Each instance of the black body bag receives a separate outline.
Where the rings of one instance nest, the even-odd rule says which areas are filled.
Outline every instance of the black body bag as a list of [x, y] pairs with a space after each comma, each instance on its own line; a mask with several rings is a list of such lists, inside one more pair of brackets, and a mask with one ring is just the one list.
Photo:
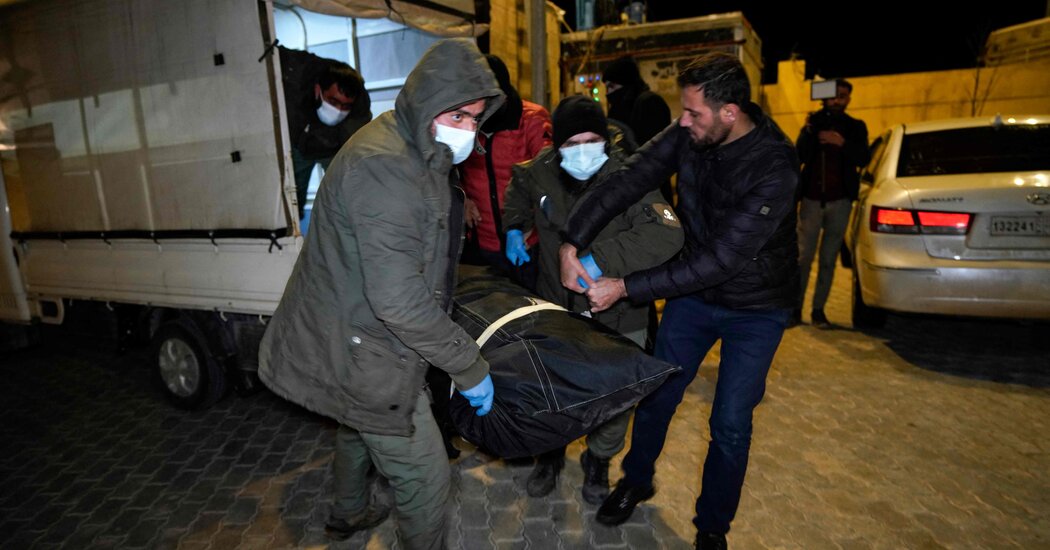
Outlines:
[[482, 355], [489, 363], [495, 394], [493, 407], [487, 415], [479, 417], [464, 397], [455, 391], [449, 403], [449, 413], [460, 435], [487, 452], [506, 458], [533, 456], [566, 445], [627, 410], [655, 389], [680, 368], [648, 356], [631, 341], [592, 319], [572, 313], [534, 297], [525, 289], [487, 270], [465, 266], [460, 268], [460, 282], [456, 290], [453, 318], [476, 340], [483, 336]]

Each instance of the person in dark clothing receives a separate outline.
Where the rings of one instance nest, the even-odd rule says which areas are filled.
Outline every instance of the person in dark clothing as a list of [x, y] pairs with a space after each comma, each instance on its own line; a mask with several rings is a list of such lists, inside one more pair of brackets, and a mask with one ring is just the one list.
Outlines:
[[[461, 263], [489, 265], [526, 288], [534, 291], [537, 275], [534, 263], [515, 266], [506, 258], [502, 245], [504, 230], [502, 217], [505, 192], [510, 180], [512, 167], [517, 163], [532, 159], [546, 146], [551, 143], [551, 128], [550, 115], [544, 107], [522, 99], [511, 83], [508, 68], [497, 55], [485, 55], [488, 65], [506, 98], [500, 109], [487, 119], [477, 133], [477, 145], [459, 168], [465, 197], [464, 221], [469, 232]], [[456, 431], [448, 412], [450, 377], [440, 369], [432, 367], [427, 375], [428, 384], [435, 389], [432, 407], [441, 430], [449, 458], [459, 457], [459, 450], [451, 443]], [[534, 247], [537, 241], [533, 235], [525, 241], [527, 246]]]
[[859, 187], [859, 169], [868, 163], [869, 157], [867, 129], [865, 123], [846, 114], [845, 110], [851, 100], [852, 84], [841, 78], [836, 82], [837, 94], [834, 98], [824, 99], [822, 109], [810, 115], [796, 142], [799, 158], [802, 164], [798, 231], [801, 293], [799, 305], [793, 315], [792, 324], [801, 323], [802, 306], [814, 257], [819, 252], [817, 277], [812, 302], [811, 321], [814, 326], [830, 326], [823, 309], [832, 285], [836, 259], [839, 253], [852, 208], [853, 201], [857, 199]]
[[[633, 154], [635, 148], [646, 143], [671, 123], [670, 108], [662, 97], [651, 91], [643, 79], [637, 64], [631, 56], [621, 56], [608, 65], [603, 72], [602, 76], [606, 86], [609, 119], [622, 127], [626, 126], [627, 141], [635, 146], [627, 152]], [[650, 303], [648, 310], [648, 331], [645, 348], [647, 352], [652, 353], [659, 320], [655, 303]], [[676, 203], [674, 189], [670, 178], [660, 181], [659, 189], [666, 202], [673, 207]]]
[[[509, 243], [513, 232], [518, 232], [518, 250], [507, 244], [507, 257], [536, 264], [539, 275], [537, 294], [545, 300], [577, 313], [589, 315], [586, 297], [566, 290], [561, 284], [557, 250], [561, 243], [559, 234], [574, 204], [589, 192], [600, 193], [603, 179], [621, 167], [623, 158], [619, 148], [612, 140], [606, 118], [598, 104], [585, 96], [570, 96], [561, 101], [554, 112], [553, 146], [543, 149], [535, 159], [515, 166], [506, 194], [504, 219]], [[601, 231], [584, 256], [593, 276], [619, 276], [662, 263], [677, 254], [683, 242], [681, 226], [673, 211], [654, 190], [610, 221]], [[584, 471], [583, 498], [589, 504], [600, 504], [608, 494], [608, 461], [623, 449], [630, 416], [627, 411], [597, 428], [586, 437], [587, 449], [579, 460]], [[644, 348], [647, 322], [647, 305], [623, 302], [593, 317]], [[555, 488], [564, 463], [565, 447], [540, 455], [526, 485], [528, 495], [535, 497], [545, 496]], [[530, 255], [520, 243], [522, 231], [537, 234], [540, 245]]]
[[342, 62], [317, 56], [308, 52], [278, 46], [296, 188], [299, 219], [304, 217], [310, 176], [316, 164], [320, 164], [326, 171], [334, 155], [352, 135], [372, 119], [369, 95], [363, 79], [356, 70]]
[[408, 550], [442, 550], [447, 548], [450, 470], [437, 425], [429, 409], [430, 389], [423, 384], [427, 366], [437, 366], [449, 374], [457, 389], [481, 417], [491, 410], [495, 393], [487, 363], [474, 339], [450, 317], [463, 231], [463, 196], [454, 166], [464, 161], [474, 147], [477, 129], [502, 103], [503, 95], [473, 40], [463, 38], [440, 40], [428, 49], [408, 76], [392, 111], [385, 112], [367, 125], [339, 151], [320, 188], [311, 231], [306, 236], [283, 295], [260, 343], [259, 378], [278, 395], [340, 423], [335, 435], [333, 505], [324, 529], [332, 539], [343, 540], [384, 520], [390, 509], [371, 499], [368, 473], [373, 467], [394, 489], [398, 547]]
[[[678, 77], [684, 114], [628, 160], [624, 169], [610, 176], [600, 194], [591, 194], [574, 207], [559, 251], [562, 284], [571, 290], [585, 291], [577, 279], [583, 277], [592, 311], [600, 312], [624, 297], [636, 303], [668, 297], [657, 338], [655, 356], [684, 369], [639, 403], [636, 409], [631, 446], [622, 463], [624, 476], [596, 514], [598, 522], [614, 525], [626, 521], [640, 502], [653, 496], [655, 463], [662, 450], [671, 418], [709, 349], [721, 339], [720, 364], [710, 422], [711, 439], [704, 467], [701, 492], [696, 504], [697, 548], [706, 549], [726, 548], [725, 536], [738, 506], [749, 454], [753, 411], [764, 395], [766, 376], [792, 310], [799, 299], [795, 196], [799, 176], [797, 158], [790, 141], [750, 99], [750, 87], [744, 67], [731, 55], [712, 52], [692, 62]], [[687, 239], [681, 255], [668, 263], [621, 277], [591, 280], [577, 257], [610, 218], [677, 172], [679, 188], [678, 211]]]
[[[522, 99], [511, 83], [508, 69], [499, 57], [487, 54], [486, 59], [507, 99], [501, 109], [485, 122], [478, 134], [478, 146], [461, 166], [466, 203], [465, 222], [470, 232], [471, 242], [465, 252], [474, 251], [485, 265], [490, 265], [530, 290], [535, 290], [536, 275], [535, 264], [515, 265], [507, 259], [503, 245], [505, 228], [502, 217], [505, 192], [510, 180], [512, 168], [515, 164], [533, 159], [545, 147], [551, 144], [551, 117], [544, 107]], [[535, 236], [526, 236], [526, 247], [531, 248], [537, 244]]]
[[[633, 142], [640, 146], [644, 144], [670, 124], [671, 120], [670, 108], [661, 96], [651, 91], [641, 76], [638, 66], [632, 56], [624, 56], [615, 60], [606, 67], [602, 75], [606, 88], [606, 97], [608, 104], [608, 117], [625, 125], [630, 129]], [[668, 203], [673, 205], [673, 191], [669, 180], [661, 182], [661, 192]]]

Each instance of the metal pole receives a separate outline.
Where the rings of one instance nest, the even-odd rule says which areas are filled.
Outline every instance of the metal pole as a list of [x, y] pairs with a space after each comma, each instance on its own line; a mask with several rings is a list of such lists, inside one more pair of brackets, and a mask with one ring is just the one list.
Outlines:
[[529, 35], [531, 66], [531, 93], [532, 101], [550, 110], [547, 74], [546, 35], [546, 24], [545, 10], [546, 0], [530, 0]]

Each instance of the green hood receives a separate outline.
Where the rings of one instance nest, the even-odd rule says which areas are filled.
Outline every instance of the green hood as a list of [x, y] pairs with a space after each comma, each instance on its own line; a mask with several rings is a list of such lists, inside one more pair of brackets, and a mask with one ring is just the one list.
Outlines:
[[435, 141], [432, 132], [433, 118], [450, 109], [483, 98], [489, 99], [478, 127], [501, 106], [505, 97], [482, 54], [471, 39], [460, 38], [439, 41], [426, 51], [407, 79], [395, 102], [395, 114], [398, 128], [404, 138], [419, 150], [428, 166], [435, 166], [451, 155], [448, 147]]

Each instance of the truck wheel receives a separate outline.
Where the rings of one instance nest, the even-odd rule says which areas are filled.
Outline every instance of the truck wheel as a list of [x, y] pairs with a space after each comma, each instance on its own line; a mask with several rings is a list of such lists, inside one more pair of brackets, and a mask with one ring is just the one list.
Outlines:
[[886, 319], [886, 311], [882, 309], [869, 306], [864, 303], [859, 282], [859, 277], [855, 268], [852, 277], [852, 321], [854, 328], [861, 329], [868, 329], [881, 328], [885, 325]]
[[203, 409], [211, 406], [225, 395], [227, 385], [225, 375], [221, 367], [208, 352], [207, 343], [200, 331], [190, 321], [180, 319], [167, 322], [160, 327], [154, 337], [154, 355], [158, 376], [167, 395], [175, 406], [189, 410]]

